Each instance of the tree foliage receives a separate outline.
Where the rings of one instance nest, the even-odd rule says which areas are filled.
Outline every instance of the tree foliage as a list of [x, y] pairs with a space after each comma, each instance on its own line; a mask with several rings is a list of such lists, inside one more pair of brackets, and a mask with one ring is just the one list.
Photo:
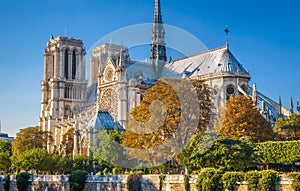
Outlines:
[[279, 176], [278, 172], [271, 170], [267, 170], [259, 172], [261, 173], [261, 178], [259, 182], [259, 183], [261, 187], [261, 191], [275, 191], [275, 189], [276, 183], [279, 177]]
[[294, 190], [295, 191], [300, 191], [300, 173], [298, 172], [295, 172], [288, 174], [288, 177], [294, 180], [292, 182], [292, 187]]
[[269, 164], [293, 164], [297, 162], [300, 162], [300, 149], [299, 151], [300, 145], [300, 141], [269, 141], [267, 142], [257, 143], [256, 146], [255, 151], [257, 155], [259, 160], [257, 161], [261, 164], [265, 164], [268, 168]]
[[249, 171], [245, 173], [245, 180], [247, 183], [247, 187], [248, 189], [246, 190], [252, 191], [256, 191], [259, 185], [259, 179], [261, 176], [259, 172], [257, 171]]
[[51, 133], [44, 131], [41, 130], [40, 127], [36, 126], [37, 127], [29, 127], [21, 130], [17, 135], [16, 139], [13, 141], [12, 146], [13, 154], [16, 155], [20, 154], [23, 152], [36, 148], [46, 148], [48, 139], [50, 142], [54, 140], [53, 139]]
[[[207, 129], [209, 123], [211, 110], [211, 96], [209, 88], [199, 80], [194, 80], [190, 81], [186, 80], [162, 79], [155, 84], [152, 88], [150, 88], [145, 92], [146, 96], [139, 106], [132, 110], [130, 119], [125, 133], [122, 137], [122, 142], [125, 147], [136, 149], [141, 149], [145, 151], [141, 154], [137, 153], [132, 150], [129, 150], [129, 155], [142, 161], [151, 158], [153, 159], [152, 164], [156, 166], [155, 161], [171, 150], [177, 150], [184, 147], [189, 141], [186, 137], [192, 133], [189, 132], [196, 133], [201, 132]], [[151, 149], [161, 145], [175, 136], [183, 138], [181, 140], [165, 147], [162, 147], [159, 152], [156, 152]], [[193, 96], [188, 93], [193, 91], [196, 100], [191, 100]], [[184, 127], [179, 130], [179, 126]], [[196, 103], [193, 105], [188, 105], [192, 103]], [[196, 118], [198, 121], [194, 122]], [[188, 108], [185, 110], [182, 108]], [[200, 108], [198, 110], [194, 108]]]
[[220, 133], [222, 136], [234, 139], [238, 139], [242, 137], [249, 137], [255, 141], [264, 141], [273, 139], [273, 134], [270, 123], [267, 122], [259, 112], [257, 108], [254, 104], [252, 100], [245, 96], [231, 96], [226, 105], [226, 110], [225, 115], [222, 126], [221, 125]]
[[129, 162], [126, 153], [124, 149], [121, 145], [121, 133], [115, 130], [113, 131], [109, 131], [103, 130], [103, 131], [98, 132], [95, 146], [92, 149], [94, 158], [97, 160], [99, 164], [103, 164], [108, 166], [112, 168], [116, 166], [122, 166]]
[[73, 160], [72, 163], [72, 170], [87, 170], [89, 169], [89, 165], [90, 165], [88, 156], [83, 155], [79, 154], [75, 155]]
[[187, 148], [181, 152], [179, 159], [180, 164], [193, 170], [198, 170], [202, 168], [211, 167], [219, 169], [223, 171], [231, 171], [229, 170], [241, 171], [246, 169], [255, 165], [254, 144], [250, 139], [244, 138], [239, 139], [241, 140], [236, 140], [224, 138], [220, 138], [214, 137], [210, 135], [195, 135], [192, 139]]
[[11, 142], [6, 140], [2, 140], [1, 142], [0, 140], [0, 152], [7, 153], [8, 155], [12, 155], [12, 144]]
[[217, 170], [213, 168], [205, 168], [203, 169], [202, 169], [198, 176], [197, 185], [197, 187], [198, 191], [212, 191], [212, 190], [216, 191], [220, 191], [222, 190], [221, 175], [221, 171]]
[[232, 191], [236, 190], [236, 186], [237, 182], [242, 182], [244, 179], [244, 173], [242, 172], [227, 172], [223, 174], [222, 178], [223, 186], [226, 190], [231, 191]]
[[275, 135], [276, 133], [276, 138], [280, 140], [299, 140], [300, 138], [300, 115], [298, 114], [292, 114], [292, 115], [287, 118], [288, 119], [279, 118], [276, 122], [274, 129]]
[[0, 142], [0, 171], [8, 171], [10, 169], [11, 163], [11, 159], [10, 159], [12, 155], [12, 145], [10, 141], [3, 140], [1, 141]]
[[49, 154], [47, 150], [38, 148], [36, 148], [24, 152], [18, 155], [12, 157], [12, 168], [18, 170], [23, 170], [27, 171], [31, 170], [42, 171], [48, 171], [48, 172], [56, 170], [56, 166], [59, 160], [59, 156], [56, 154]]

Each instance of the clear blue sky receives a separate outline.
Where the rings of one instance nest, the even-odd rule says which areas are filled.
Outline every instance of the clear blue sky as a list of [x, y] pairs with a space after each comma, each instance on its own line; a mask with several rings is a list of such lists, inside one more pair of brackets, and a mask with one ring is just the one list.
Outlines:
[[[0, 10], [0, 53], [1, 57], [0, 64], [0, 116], [3, 131], [13, 136], [22, 128], [33, 125], [37, 125], [40, 111], [40, 82], [43, 78], [43, 52], [51, 32], [55, 36], [64, 35], [66, 27], [68, 36], [83, 39], [86, 48], [90, 47], [103, 36], [120, 28], [136, 24], [152, 22], [154, 0], [112, 0], [108, 1], [98, 0], [25, 0], [13, 0], [11, 1], [1, 1]], [[300, 16], [299, 11], [300, 5], [299, 1], [293, 0], [280, 1], [262, 0], [243, 1], [237, 0], [218, 1], [184, 0], [162, 0], [163, 21], [167, 24], [177, 26], [193, 34], [198, 38], [210, 49], [224, 45], [225, 38], [224, 29], [227, 23], [230, 29], [230, 48], [239, 61], [249, 70], [252, 77], [252, 82], [257, 83], [258, 90], [277, 101], [280, 94], [283, 99], [283, 104], [288, 106], [290, 95], [295, 99], [300, 98], [299, 82], [300, 64], [299, 58], [300, 52]]]

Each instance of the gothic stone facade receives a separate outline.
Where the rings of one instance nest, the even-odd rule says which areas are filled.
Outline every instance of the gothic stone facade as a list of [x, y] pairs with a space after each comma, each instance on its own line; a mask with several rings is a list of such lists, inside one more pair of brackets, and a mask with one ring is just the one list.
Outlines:
[[41, 83], [42, 94], [40, 126], [54, 135], [54, 142], [48, 144], [48, 149], [57, 151], [62, 154], [66, 154], [67, 146], [62, 144], [64, 135], [69, 129], [74, 128], [74, 144], [73, 153], [80, 153], [89, 154], [90, 148], [95, 142], [97, 132], [104, 129], [125, 131], [129, 112], [135, 107], [139, 105], [145, 95], [144, 91], [153, 86], [156, 80], [163, 77], [201, 79], [213, 89], [215, 109], [224, 105], [230, 95], [248, 94], [248, 86], [250, 75], [229, 50], [227, 42], [225, 46], [192, 56], [172, 61], [166, 63], [165, 32], [162, 19], [160, 0], [155, 0], [154, 18], [152, 30], [152, 40], [150, 58], [150, 62], [138, 62], [130, 59], [128, 48], [120, 45], [106, 44], [94, 48], [90, 60], [90, 81], [89, 86], [86, 77], [85, 50], [82, 40], [65, 37], [51, 38], [47, 44], [44, 55], [44, 79]]

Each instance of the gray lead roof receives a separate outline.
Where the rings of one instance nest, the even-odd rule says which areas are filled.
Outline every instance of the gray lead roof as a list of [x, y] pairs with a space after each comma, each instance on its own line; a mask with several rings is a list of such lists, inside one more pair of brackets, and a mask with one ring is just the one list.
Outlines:
[[167, 64], [166, 67], [171, 70], [178, 74], [186, 73], [187, 77], [191, 78], [204, 75], [211, 73], [226, 72], [237, 72], [248, 73], [246, 69], [241, 65], [230, 51], [227, 46], [222, 47], [205, 52], [195, 55], [173, 61]]

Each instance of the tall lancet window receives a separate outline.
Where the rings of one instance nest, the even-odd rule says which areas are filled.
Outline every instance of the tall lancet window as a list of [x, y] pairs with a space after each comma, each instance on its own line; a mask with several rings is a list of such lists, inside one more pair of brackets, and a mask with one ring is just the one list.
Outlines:
[[64, 54], [64, 76], [67, 80], [68, 78], [68, 68], [69, 70], [68, 64], [69, 60], [68, 55], [68, 50], [66, 50]]
[[75, 79], [76, 75], [76, 52], [74, 49], [72, 56], [72, 79]]

